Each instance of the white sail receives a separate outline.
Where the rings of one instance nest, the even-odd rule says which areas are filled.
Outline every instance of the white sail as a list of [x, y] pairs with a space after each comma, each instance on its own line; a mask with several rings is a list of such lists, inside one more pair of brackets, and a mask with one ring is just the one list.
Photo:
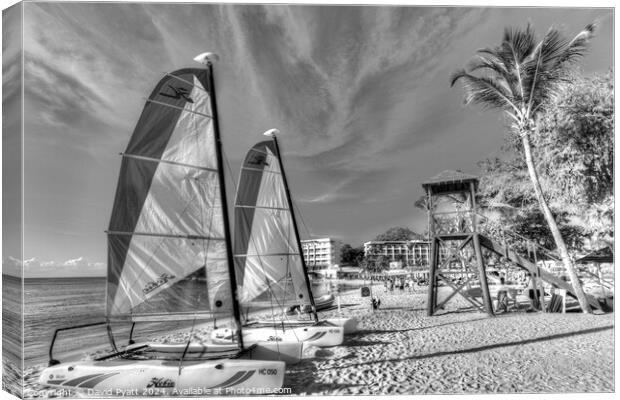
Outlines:
[[207, 69], [184, 69], [166, 75], [159, 83], [149, 98], [123, 158], [109, 230], [108, 316], [155, 314], [232, 312], [232, 298], [228, 265], [214, 135], [214, 124], [210, 102]]
[[310, 300], [302, 264], [302, 256], [293, 224], [293, 216], [288, 204], [282, 175], [273, 142], [266, 141], [257, 144], [247, 154], [242, 169], [235, 204], [235, 268], [240, 302], [246, 304], [261, 303], [275, 306], [298, 305], [309, 305]]

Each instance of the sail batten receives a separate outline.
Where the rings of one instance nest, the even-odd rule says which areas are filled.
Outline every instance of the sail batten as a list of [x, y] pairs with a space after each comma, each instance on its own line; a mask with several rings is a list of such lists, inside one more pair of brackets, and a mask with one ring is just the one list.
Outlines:
[[295, 256], [300, 254], [297, 252], [291, 252], [289, 253], [266, 253], [254, 254], [250, 253], [242, 254], [235, 254], [234, 257], [254, 257], [275, 256]]
[[177, 166], [190, 168], [217, 173], [217, 169], [195, 165], [192, 165], [173, 161], [142, 156], [137, 155], [133, 154], [121, 153], [121, 156], [149, 162], [162, 163], [173, 165], [177, 165]]
[[168, 73], [165, 74], [165, 75], [175, 80], [185, 83], [189, 85], [193, 88], [195, 87], [196, 88], [199, 90], [206, 92], [208, 95], [208, 91], [201, 86], [196, 86], [191, 82], [180, 77], [179, 76]]
[[256, 168], [249, 167], [245, 167], [241, 169], [243, 170], [250, 171], [254, 171], [264, 173], [269, 173], [281, 175], [281, 173], [277, 171], [263, 170]]
[[108, 231], [108, 284], [106, 310], [109, 318], [130, 318], [134, 316], [208, 315], [216, 313], [232, 314], [234, 304], [228, 258], [226, 252], [227, 244], [214, 127], [209, 70], [188, 68], [166, 74], [149, 96], [122, 159], [116, 195]]
[[223, 237], [214, 237], [194, 235], [178, 235], [163, 233], [157, 233], [135, 232], [106, 231], [106, 233], [110, 235], [118, 235], [125, 236], [129, 235], [157, 237], [166, 238], [175, 238], [196, 239], [216, 241], [224, 241], [227, 239]]
[[212, 116], [207, 114], [191, 110], [186, 110], [182, 107], [177, 106], [163, 102], [155, 100], [150, 99], [146, 99], [147, 103], [151, 103], [159, 105], [165, 107], [169, 107], [175, 109], [181, 110], [208, 118], [212, 118]]
[[235, 206], [238, 208], [257, 209], [275, 210], [282, 211], [287, 211], [290, 209], [286, 208], [279, 207], [259, 206], [239, 205]]

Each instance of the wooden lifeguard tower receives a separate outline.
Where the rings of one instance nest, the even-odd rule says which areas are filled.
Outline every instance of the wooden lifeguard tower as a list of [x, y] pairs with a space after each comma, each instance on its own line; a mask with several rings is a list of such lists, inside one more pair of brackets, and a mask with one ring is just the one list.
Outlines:
[[[458, 294], [462, 296], [476, 308], [492, 316], [494, 312], [488, 285], [485, 257], [495, 254], [511, 262], [516, 267], [528, 272], [534, 281], [535, 286], [538, 279], [550, 284], [554, 288], [562, 289], [574, 297], [574, 287], [551, 272], [539, 267], [535, 261], [517, 252], [504, 242], [495, 240], [480, 231], [485, 218], [477, 213], [476, 194], [479, 178], [459, 171], [445, 171], [421, 184], [427, 194], [427, 204], [429, 219], [429, 233], [431, 245], [427, 315], [432, 316]], [[591, 307], [600, 309], [601, 305], [592, 295], [585, 294]], [[440, 282], [447, 286], [442, 289], [443, 298], [438, 302]]]
[[[489, 314], [494, 315], [486, 274], [485, 264], [482, 252], [477, 223], [477, 209], [475, 195], [479, 181], [478, 177], [458, 171], [445, 171], [421, 184], [426, 192], [429, 217], [429, 234], [431, 242], [428, 301], [428, 315], [432, 316], [455, 296], [459, 294], [476, 308]], [[446, 295], [438, 305], [438, 295], [440, 283], [446, 284]]]

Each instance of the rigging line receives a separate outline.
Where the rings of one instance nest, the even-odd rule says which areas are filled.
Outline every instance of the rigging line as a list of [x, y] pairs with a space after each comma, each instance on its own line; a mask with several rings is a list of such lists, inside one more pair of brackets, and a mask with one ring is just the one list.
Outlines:
[[[302, 249], [299, 246], [299, 242], [294, 227], [294, 209], [288, 209], [289, 214], [288, 227], [288, 233], [287, 237], [290, 241], [291, 235], [294, 239], [294, 244], [297, 248], [297, 254], [301, 257], [303, 257]], [[290, 276], [293, 294], [297, 303], [298, 301], [297, 294], [293, 282], [293, 278], [291, 272], [291, 257], [287, 257], [286, 264], [285, 277]], [[274, 155], [278, 162], [274, 168], [278, 168], [278, 171], [282, 177], [284, 185], [284, 171], [280, 169], [282, 167], [280, 155], [277, 151]], [[283, 302], [286, 302], [288, 290], [288, 281], [285, 281], [283, 298]], [[290, 197], [290, 193], [286, 193], [286, 196], [291, 200], [289, 204], [293, 204]], [[283, 319], [289, 320], [288, 316], [284, 313]], [[299, 342], [299, 338], [293, 329], [293, 333]], [[300, 314], [302, 305], [299, 301]], [[309, 297], [310, 299], [312, 295], [311, 293], [307, 293]], [[286, 186], [284, 188], [286, 192]], [[288, 246], [291, 243], [287, 243]], [[301, 261], [303, 264], [303, 258]], [[311, 291], [311, 288], [307, 289]]]
[[[297, 215], [299, 216], [301, 223], [303, 226], [309, 239], [313, 238], [304, 220], [299, 207], [297, 205], [291, 197], [291, 203], [292, 203], [295, 210], [297, 210]], [[296, 212], [293, 210], [291, 210], [291, 212]]]
[[[287, 256], [286, 271], [286, 275], [287, 277], [290, 273], [290, 266], [291, 258]], [[288, 281], [285, 281], [285, 283], [283, 301], [286, 301], [287, 289], [288, 285]], [[293, 283], [292, 274], [290, 279], [293, 293], [294, 296], [296, 296], [295, 289]], [[298, 341], [300, 341], [299, 338], [294, 329], [292, 330], [293, 334], [297, 340]], [[301, 316], [302, 309], [302, 305], [300, 301], [299, 304], [300, 310], [300, 314]], [[285, 320], [290, 321], [288, 317], [285, 312], [284, 317]], [[290, 225], [289, 223], [289, 235], [292, 226], [292, 222]], [[297, 298], [294, 299], [297, 301]]]
[[[206, 294], [206, 300], [209, 310], [211, 311], [212, 306], [210, 302], [208, 285], [209, 279], [207, 264], [208, 262], [208, 248], [211, 243], [203, 240], [202, 243], [205, 279], [204, 286]], [[203, 231], [206, 232], [212, 233], [213, 222], [215, 215], [214, 211], [215, 207], [209, 207], [210, 214], [208, 229], [205, 231], [205, 211], [203, 207], [200, 207], [201, 222]], [[206, 186], [198, 185], [197, 189], [198, 192], [202, 191], [203, 198], [208, 200], [208, 189]], [[196, 149], [200, 146], [198, 135], [194, 135]], [[208, 135], [210, 129], [206, 128], [205, 133]], [[195, 128], [199, 127], [195, 122]], [[212, 138], [206, 137], [207, 140]], [[197, 304], [201, 304], [199, 300]]]
[[182, 364], [186, 355], [190, 345], [193, 333], [196, 320], [197, 319], [193, 319], [192, 324], [189, 335], [188, 336], [188, 340], [181, 357], [179, 361], [178, 374], [180, 377], [182, 368]]

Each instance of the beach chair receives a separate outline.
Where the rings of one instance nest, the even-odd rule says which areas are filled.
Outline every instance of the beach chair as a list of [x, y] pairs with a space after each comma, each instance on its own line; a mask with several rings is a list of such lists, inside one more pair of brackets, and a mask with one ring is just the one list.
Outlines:
[[518, 291], [515, 289], [509, 289], [507, 299], [508, 309], [510, 309], [512, 303], [512, 307], [516, 310], [519, 308], [517, 300]]
[[494, 312], [498, 312], [501, 308], [502, 310], [503, 308], [504, 312], [508, 312], [509, 307], [508, 302], [508, 291], [506, 290], [499, 290], [497, 294], [497, 305]]

